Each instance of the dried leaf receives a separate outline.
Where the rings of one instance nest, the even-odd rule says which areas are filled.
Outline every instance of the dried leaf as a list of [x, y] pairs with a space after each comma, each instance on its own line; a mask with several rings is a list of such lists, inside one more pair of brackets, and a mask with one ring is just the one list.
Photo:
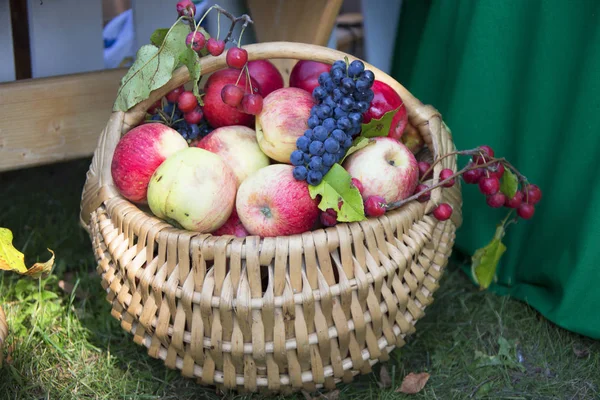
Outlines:
[[415, 394], [420, 392], [425, 386], [427, 382], [431, 375], [425, 372], [416, 374], [411, 372], [404, 378], [400, 388], [396, 389], [395, 393]]
[[23, 275], [27, 275], [36, 278], [42, 275], [48, 274], [52, 269], [54, 262], [54, 251], [47, 249], [52, 253], [52, 257], [45, 263], [36, 263], [29, 269], [25, 266], [24, 259], [24, 255], [14, 247], [12, 243], [13, 239], [13, 233], [8, 229], [4, 228], [0, 228], [0, 270], [4, 270], [13, 271]]
[[576, 357], [579, 358], [587, 358], [589, 355], [589, 348], [581, 346], [578, 346], [574, 345], [573, 347], [573, 351]]
[[382, 365], [380, 369], [379, 380], [380, 386], [383, 388], [387, 388], [391, 387], [392, 383], [392, 380], [388, 371], [385, 365]]

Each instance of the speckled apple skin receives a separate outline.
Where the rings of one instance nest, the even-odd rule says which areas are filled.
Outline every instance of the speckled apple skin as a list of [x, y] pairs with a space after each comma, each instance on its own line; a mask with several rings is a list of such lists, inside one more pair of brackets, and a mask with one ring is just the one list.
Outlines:
[[236, 201], [236, 207], [238, 215], [243, 224], [251, 234], [263, 237], [285, 236], [302, 233], [311, 229], [319, 216], [318, 200], [310, 197], [307, 182], [295, 180], [292, 174], [293, 167], [285, 164], [273, 164], [258, 171], [246, 179], [239, 188]]

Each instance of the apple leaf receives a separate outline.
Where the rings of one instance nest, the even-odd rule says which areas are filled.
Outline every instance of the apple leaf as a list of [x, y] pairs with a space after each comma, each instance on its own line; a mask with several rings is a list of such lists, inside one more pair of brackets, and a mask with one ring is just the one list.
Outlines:
[[203, 106], [203, 102], [199, 92], [199, 88], [198, 84], [200, 79], [201, 72], [200, 59], [197, 53], [190, 48], [188, 46], [185, 51], [182, 52], [179, 58], [180, 62], [185, 65], [188, 69], [190, 76], [190, 80], [193, 85], [193, 92], [198, 100], [200, 105]]
[[23, 275], [28, 275], [35, 278], [49, 273], [53, 267], [54, 261], [54, 254], [52, 250], [48, 249], [52, 254], [50, 260], [44, 263], [36, 263], [29, 269], [25, 266], [24, 259], [24, 255], [14, 247], [12, 243], [13, 239], [13, 233], [8, 229], [4, 228], [0, 228], [0, 270], [13, 271]]
[[[315, 199], [317, 195], [321, 195], [321, 200], [318, 208], [324, 211], [330, 208], [334, 209], [337, 213], [337, 220], [341, 222], [351, 222], [365, 220], [364, 207], [361, 195], [357, 188], [351, 182], [351, 175], [342, 167], [336, 163], [332, 167], [317, 186], [309, 185], [309, 191], [311, 198]], [[341, 207], [338, 206], [341, 200], [343, 202]]]
[[500, 183], [500, 191], [504, 194], [510, 199], [514, 197], [518, 189], [518, 178], [510, 169], [506, 168], [501, 178]]
[[368, 138], [376, 137], [381, 136], [387, 136], [391, 126], [392, 121], [396, 113], [399, 111], [400, 107], [396, 108], [398, 109], [388, 111], [379, 119], [373, 119], [366, 124], [362, 124], [361, 132], [361, 136]]
[[482, 290], [487, 289], [494, 279], [496, 272], [497, 266], [501, 257], [506, 250], [506, 246], [502, 243], [502, 239], [505, 233], [505, 224], [501, 224], [497, 226], [493, 239], [484, 247], [476, 250], [472, 258], [471, 272], [473, 278]]
[[122, 80], [113, 109], [115, 111], [126, 111], [142, 101], [148, 98], [151, 92], [167, 83], [171, 79], [174, 69], [178, 66], [181, 54], [188, 49], [184, 41], [189, 31], [189, 27], [181, 22], [177, 22], [168, 31], [159, 47], [150, 44], [140, 47], [136, 55], [136, 60]]
[[339, 163], [339, 164], [343, 164], [344, 160], [350, 155], [355, 152], [375, 142], [372, 138], [367, 138], [363, 136], [359, 136], [354, 139], [354, 140], [351, 146], [347, 151], [345, 155]]
[[157, 28], [152, 34], [150, 38], [151, 43], [155, 45], [156, 47], [160, 47], [162, 44], [169, 30], [169, 28]]

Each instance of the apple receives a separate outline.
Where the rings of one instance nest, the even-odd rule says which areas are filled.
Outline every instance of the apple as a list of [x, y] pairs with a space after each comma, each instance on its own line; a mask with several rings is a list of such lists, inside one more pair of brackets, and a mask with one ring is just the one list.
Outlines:
[[111, 165], [112, 178], [116, 187], [123, 197], [135, 203], [146, 204], [148, 184], [153, 173], [170, 155], [188, 147], [186, 140], [175, 130], [161, 123], [146, 123], [137, 126], [128, 131], [119, 141], [115, 149]]
[[251, 77], [256, 80], [261, 90], [262, 97], [265, 97], [272, 92], [276, 90], [284, 87], [284, 82], [281, 74], [274, 64], [267, 60], [257, 60], [248, 62], [248, 69]]
[[[244, 112], [237, 108], [229, 105], [223, 102], [221, 95], [222, 88], [228, 84], [236, 85], [245, 90], [246, 93], [250, 93], [250, 89], [246, 75], [240, 69], [228, 68], [213, 73], [207, 80], [204, 86], [205, 94], [203, 98], [204, 104], [203, 110], [205, 119], [214, 128], [225, 126], [238, 125], [242, 125], [250, 127], [254, 127], [255, 116]], [[260, 88], [256, 80], [252, 78], [250, 80], [254, 93], [260, 94]], [[238, 76], [240, 78], [238, 83]]]
[[216, 236], [231, 235], [238, 237], [245, 237], [249, 235], [249, 233], [240, 220], [235, 207], [234, 205], [231, 215], [224, 225], [223, 225], [211, 234]]
[[220, 156], [203, 149], [191, 147], [174, 154], [165, 160], [157, 169], [152, 176], [148, 188], [148, 203], [152, 213], [158, 217], [188, 230], [205, 233], [214, 231], [223, 225], [231, 215], [235, 202], [237, 183], [237, 178], [231, 169]]
[[312, 95], [312, 93], [315, 87], [319, 86], [318, 79], [319, 75], [323, 72], [329, 72], [331, 68], [330, 64], [307, 60], [300, 60], [293, 66], [289, 79], [289, 87], [296, 87], [306, 91]]
[[223, 159], [233, 171], [237, 178], [238, 186], [247, 176], [269, 164], [270, 160], [261, 150], [258, 144], [255, 131], [245, 126], [237, 125], [217, 128], [199, 141], [196, 146], [220, 155]]
[[393, 118], [388, 133], [388, 137], [400, 140], [408, 122], [407, 111], [402, 99], [389, 85], [381, 81], [375, 80], [372, 86], [374, 96], [369, 109], [363, 115], [363, 123], [368, 123], [373, 119], [379, 119], [387, 112], [400, 108]]
[[413, 154], [419, 153], [423, 148], [425, 144], [423, 139], [418, 130], [412, 124], [407, 124], [404, 132], [400, 140]]
[[319, 217], [320, 211], [318, 207], [319, 202], [318, 198], [312, 199], [309, 193], [308, 184], [304, 181], [297, 180], [292, 176], [293, 166], [283, 164], [273, 164], [259, 170], [247, 178], [240, 186], [237, 193], [236, 206], [238, 215], [243, 225], [251, 234], [263, 237], [284, 236], [303, 233], [311, 229]]
[[353, 178], [359, 179], [363, 186], [363, 199], [372, 196], [382, 196], [387, 203], [395, 202], [406, 198], [412, 195], [418, 183], [419, 175], [418, 162], [410, 150], [404, 145], [393, 138], [385, 137], [375, 137], [375, 142], [350, 155], [342, 165]]
[[264, 98], [262, 112], [256, 116], [256, 133], [259, 146], [266, 155], [275, 160], [282, 163], [290, 163], [290, 155], [296, 148], [296, 141], [308, 128], [307, 122], [310, 115], [311, 108], [316, 104], [311, 94], [299, 88], [286, 87], [275, 91]]

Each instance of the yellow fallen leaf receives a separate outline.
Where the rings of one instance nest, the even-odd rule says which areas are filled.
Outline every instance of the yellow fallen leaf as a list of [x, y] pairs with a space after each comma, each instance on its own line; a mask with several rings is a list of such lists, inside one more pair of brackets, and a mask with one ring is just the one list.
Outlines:
[[396, 389], [396, 393], [397, 392], [408, 394], [414, 394], [419, 393], [423, 389], [427, 382], [430, 376], [429, 374], [425, 372], [416, 374], [411, 372], [404, 378], [400, 388]]
[[12, 243], [13, 239], [13, 233], [8, 229], [4, 228], [0, 228], [0, 270], [13, 271], [23, 275], [27, 275], [32, 277], [37, 278], [43, 275], [47, 275], [52, 269], [55, 258], [53, 250], [47, 249], [53, 255], [47, 262], [35, 264], [28, 270], [24, 262], [24, 255], [14, 247]]

